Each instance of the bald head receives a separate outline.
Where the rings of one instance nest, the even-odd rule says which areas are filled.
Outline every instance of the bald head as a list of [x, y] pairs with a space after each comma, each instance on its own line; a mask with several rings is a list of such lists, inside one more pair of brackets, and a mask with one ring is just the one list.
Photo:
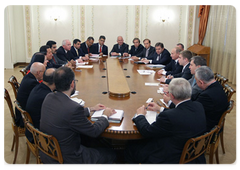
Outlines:
[[44, 73], [43, 77], [43, 81], [47, 83], [48, 85], [52, 85], [54, 83], [53, 78], [54, 73], [56, 69], [54, 68], [51, 68], [47, 69]]
[[118, 36], [117, 39], [117, 43], [121, 46], [123, 44], [123, 40], [124, 41], [122, 36]]
[[43, 79], [43, 74], [45, 70], [45, 65], [44, 67], [43, 63], [38, 62], [34, 62], [31, 66], [30, 68], [30, 72], [35, 76], [38, 81]]

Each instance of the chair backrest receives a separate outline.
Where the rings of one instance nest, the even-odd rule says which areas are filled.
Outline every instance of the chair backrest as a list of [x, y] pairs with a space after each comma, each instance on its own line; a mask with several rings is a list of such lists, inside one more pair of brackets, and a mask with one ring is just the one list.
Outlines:
[[38, 149], [48, 156], [56, 160], [60, 163], [61, 163], [62, 165], [63, 161], [61, 150], [59, 144], [57, 140], [54, 136], [46, 134], [35, 128], [34, 127], [31, 123], [27, 123], [27, 127], [31, 130], [29, 131], [32, 132], [34, 139], [34, 141]]
[[12, 122], [15, 126], [15, 116], [12, 103], [10, 96], [7, 90], [4, 88], [4, 98], [7, 102], [10, 112], [12, 118]]
[[225, 84], [228, 80], [228, 79], [221, 75], [222, 74], [216, 73], [214, 74], [215, 80], [217, 80], [221, 85]]
[[184, 147], [182, 153], [179, 163], [182, 164], [188, 163], [189, 162], [197, 158], [206, 152], [207, 148], [208, 148], [214, 133], [218, 130], [218, 128], [217, 126], [214, 128], [209, 132], [201, 136], [195, 138], [191, 138], [186, 142]]
[[32, 124], [33, 124], [32, 118], [31, 117], [29, 113], [22, 109], [18, 101], [16, 101], [14, 102], [16, 107], [21, 113], [23, 120], [25, 126], [27, 122], [28, 122]]
[[27, 67], [27, 66], [20, 70], [21, 74], [22, 72], [23, 77], [26, 75], [28, 70], [26, 69]]
[[8, 83], [10, 83], [12, 87], [15, 97], [16, 100], [17, 97], [17, 93], [20, 85], [17, 80], [15, 76], [12, 75], [9, 79]]
[[230, 101], [232, 96], [236, 91], [230, 86], [226, 83], [223, 85], [223, 90], [224, 90], [227, 96], [228, 100], [229, 103]]

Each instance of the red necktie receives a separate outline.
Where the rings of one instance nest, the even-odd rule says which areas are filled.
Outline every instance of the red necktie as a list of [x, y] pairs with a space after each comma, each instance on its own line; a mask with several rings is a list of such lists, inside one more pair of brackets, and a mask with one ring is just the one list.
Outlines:
[[88, 51], [89, 54], [89, 48], [87, 49]]
[[100, 54], [102, 51], [102, 47], [100, 45]]
[[54, 56], [52, 56], [52, 58], [55, 64], [56, 64], [56, 62]]

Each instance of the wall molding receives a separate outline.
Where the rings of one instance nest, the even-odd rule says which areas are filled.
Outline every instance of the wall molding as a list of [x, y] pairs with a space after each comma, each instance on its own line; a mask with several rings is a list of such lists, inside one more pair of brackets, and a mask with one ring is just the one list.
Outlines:
[[194, 10], [194, 6], [189, 6], [189, 10], [188, 21], [188, 26], [187, 31], [188, 29], [187, 36], [187, 48], [191, 46], [192, 45], [193, 29]]
[[84, 41], [85, 39], [85, 6], [80, 6], [80, 26], [81, 40]]
[[30, 7], [31, 6], [27, 5], [25, 7], [25, 14], [26, 28], [26, 32], [27, 48], [27, 57], [30, 58], [32, 57], [32, 43], [31, 28], [31, 14]]
[[39, 8], [39, 4], [37, 7], [37, 16], [38, 30], [38, 44], [40, 48], [42, 44], [41, 43], [41, 39], [40, 26], [40, 17]]
[[140, 18], [140, 6], [138, 5], [136, 6], [135, 7], [135, 37], [139, 38], [139, 32]]
[[147, 6], [146, 9], [146, 20], [145, 33], [145, 37], [148, 38], [148, 14], [149, 6]]
[[182, 17], [182, 6], [180, 6], [180, 10], [179, 21], [179, 27], [178, 38], [178, 42], [181, 42], [181, 31]]

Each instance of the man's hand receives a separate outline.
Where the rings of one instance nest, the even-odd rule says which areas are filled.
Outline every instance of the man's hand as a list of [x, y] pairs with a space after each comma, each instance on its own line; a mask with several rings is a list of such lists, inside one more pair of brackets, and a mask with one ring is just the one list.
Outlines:
[[146, 113], [146, 110], [144, 105], [142, 106], [141, 107], [137, 109], [137, 115], [144, 115], [145, 117]]
[[106, 107], [103, 113], [103, 115], [106, 115], [108, 117], [116, 113], [117, 112], [113, 109], [107, 107], [107, 109]]
[[101, 104], [98, 104], [93, 107], [90, 107], [90, 111], [96, 111], [106, 109], [106, 107], [105, 106]]
[[161, 108], [159, 105], [154, 102], [152, 102], [148, 103], [148, 107], [147, 105], [148, 110], [155, 111], [159, 112]]

